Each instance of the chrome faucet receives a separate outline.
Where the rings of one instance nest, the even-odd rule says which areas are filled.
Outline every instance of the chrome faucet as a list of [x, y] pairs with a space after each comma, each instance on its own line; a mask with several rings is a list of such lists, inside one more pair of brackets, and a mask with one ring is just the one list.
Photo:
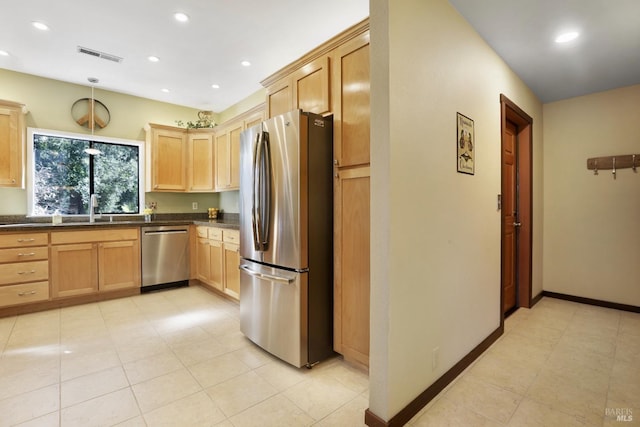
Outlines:
[[90, 196], [89, 211], [89, 222], [94, 224], [95, 220], [95, 209], [98, 205], [97, 195], [95, 194], [91, 194]]

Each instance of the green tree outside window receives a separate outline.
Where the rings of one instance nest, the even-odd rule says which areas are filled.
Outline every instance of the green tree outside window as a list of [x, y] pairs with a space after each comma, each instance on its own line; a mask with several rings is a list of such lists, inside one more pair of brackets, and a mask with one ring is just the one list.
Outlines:
[[[139, 181], [139, 146], [86, 140], [39, 134], [33, 134], [34, 163], [34, 215], [52, 215], [56, 210], [65, 215], [85, 215], [89, 213], [89, 194], [97, 194], [99, 198], [98, 212], [105, 214], [135, 214], [140, 212]], [[85, 151], [90, 148], [98, 150], [101, 154], [91, 155]]]

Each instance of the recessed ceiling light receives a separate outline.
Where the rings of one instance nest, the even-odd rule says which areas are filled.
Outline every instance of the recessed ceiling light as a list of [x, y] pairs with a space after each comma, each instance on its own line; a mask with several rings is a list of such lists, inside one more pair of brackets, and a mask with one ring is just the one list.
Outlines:
[[176, 12], [175, 14], [174, 12], [174, 17], [177, 21], [182, 22], [186, 22], [190, 19], [188, 15], [182, 12]]
[[0, 56], [9, 56], [9, 53], [7, 51], [1, 50], [0, 51]]
[[571, 31], [573, 32], [569, 32], [563, 33], [557, 36], [555, 40], [556, 43], [565, 43], [573, 40], [579, 37], [579, 33], [575, 31]]
[[160, 59], [156, 56], [149, 56], [148, 59], [151, 62], [159, 62]]
[[246, 67], [250, 66], [252, 64], [249, 61], [245, 60], [241, 62], [241, 66], [242, 65]]
[[37, 21], [32, 22], [32, 24], [35, 28], [36, 28], [43, 31], [49, 30], [49, 27], [45, 24], [41, 22]]
[[217, 84], [212, 84], [212, 85], [211, 87], [215, 89], [219, 89], [221, 87]]
[[161, 91], [165, 93], [169, 93], [170, 91], [169, 89], [165, 88], [161, 89]]

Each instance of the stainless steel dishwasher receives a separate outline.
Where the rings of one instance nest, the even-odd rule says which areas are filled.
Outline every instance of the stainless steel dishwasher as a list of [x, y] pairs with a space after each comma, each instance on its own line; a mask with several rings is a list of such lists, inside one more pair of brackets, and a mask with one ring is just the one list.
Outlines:
[[142, 272], [142, 292], [147, 292], [172, 287], [184, 286], [188, 285], [189, 273], [189, 227], [185, 226], [146, 226], [141, 228]]

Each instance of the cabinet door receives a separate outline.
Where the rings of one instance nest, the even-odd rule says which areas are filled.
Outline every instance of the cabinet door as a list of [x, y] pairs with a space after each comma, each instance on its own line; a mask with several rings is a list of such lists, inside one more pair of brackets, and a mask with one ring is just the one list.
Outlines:
[[280, 80], [267, 88], [267, 101], [268, 117], [270, 118], [293, 110], [293, 96], [290, 77], [287, 77]]
[[24, 148], [24, 132], [23, 115], [20, 107], [7, 106], [0, 104], [0, 186], [5, 187], [14, 187], [21, 188], [23, 185], [23, 168], [22, 159]]
[[239, 299], [240, 287], [240, 277], [239, 266], [240, 262], [239, 251], [239, 245], [236, 244], [224, 243], [224, 292], [236, 299]]
[[222, 134], [216, 136], [215, 143], [216, 171], [216, 179], [215, 186], [217, 191], [235, 190], [239, 189], [239, 173], [240, 161], [239, 157], [240, 147], [240, 135], [243, 129], [243, 123], [242, 121], [230, 125], [224, 129]]
[[221, 241], [209, 240], [210, 262], [210, 277], [209, 284], [215, 288], [221, 291], [223, 290], [223, 282], [224, 278], [223, 273], [223, 245]]
[[216, 164], [215, 179], [215, 187], [218, 191], [226, 189], [229, 185], [229, 166], [228, 162], [229, 154], [229, 145], [228, 143], [229, 133], [225, 131], [223, 133], [215, 137], [215, 160]]
[[322, 114], [330, 111], [329, 62], [329, 58], [325, 56], [317, 59], [293, 73], [292, 78], [294, 108], [298, 108], [304, 111]]
[[233, 190], [239, 190], [240, 148], [240, 136], [243, 129], [241, 124], [229, 130], [229, 137], [228, 141], [229, 145], [229, 184], [228, 189]]
[[186, 191], [186, 137], [184, 131], [178, 130], [156, 129], [152, 129], [151, 154], [151, 165], [152, 188], [148, 191]]
[[59, 298], [94, 293], [98, 291], [98, 253], [97, 244], [91, 243], [75, 244], [51, 246], [51, 274], [52, 298]]
[[247, 129], [254, 126], [260, 124], [263, 120], [264, 122], [263, 114], [259, 114], [244, 121], [244, 129]]
[[138, 239], [133, 241], [106, 242], [98, 244], [99, 276], [99, 291], [105, 291], [140, 287], [141, 282], [140, 271], [140, 248]]
[[369, 36], [368, 32], [335, 49], [332, 55], [332, 101], [334, 117], [334, 154], [339, 167], [369, 164], [370, 160], [370, 93]]
[[214, 166], [213, 153], [214, 151], [213, 134], [202, 134], [189, 134], [188, 138], [189, 154], [188, 170], [189, 180], [189, 191], [194, 192], [202, 191], [205, 192], [212, 192], [214, 189]]
[[200, 238], [200, 236], [197, 240], [197, 279], [204, 283], [209, 283], [210, 271], [210, 257], [209, 242], [207, 238]]
[[334, 295], [334, 349], [348, 360], [353, 360], [368, 366], [369, 350], [369, 305], [370, 269], [370, 168], [367, 166], [339, 171], [336, 179], [334, 209], [335, 232]]

